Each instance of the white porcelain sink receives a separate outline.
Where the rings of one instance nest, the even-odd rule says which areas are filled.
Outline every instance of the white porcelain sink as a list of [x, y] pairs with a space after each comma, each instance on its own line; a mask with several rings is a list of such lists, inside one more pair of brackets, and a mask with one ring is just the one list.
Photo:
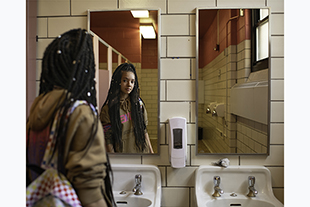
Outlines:
[[[161, 178], [159, 168], [153, 165], [124, 164], [112, 164], [113, 178], [113, 185], [112, 187], [115, 200], [118, 207], [160, 207], [161, 201]], [[139, 174], [143, 177], [142, 178], [141, 187], [142, 195], [135, 195], [132, 190], [135, 185], [135, 176]]]
[[206, 202], [206, 207], [230, 207], [234, 206], [245, 207], [275, 207], [275, 205], [269, 202], [265, 201], [252, 199], [246, 198], [241, 199], [229, 198], [222, 198], [218, 199], [214, 199], [210, 201]]
[[152, 206], [152, 201], [146, 198], [131, 196], [133, 195], [125, 196], [121, 196], [115, 195], [115, 200], [118, 207], [126, 206], [127, 207], [147, 207]]
[[[230, 166], [226, 168], [222, 168], [222, 167], [202, 165], [196, 170], [195, 185], [195, 193], [197, 205], [199, 207], [231, 207], [235, 206], [244, 207], [283, 207], [282, 203], [276, 199], [273, 193], [271, 183], [271, 175], [269, 170], [262, 166]], [[255, 184], [254, 186], [257, 191], [256, 197], [248, 197], [248, 176], [255, 176]], [[219, 197], [213, 197], [214, 189], [214, 176], [220, 176], [220, 183], [219, 187], [225, 192]]]

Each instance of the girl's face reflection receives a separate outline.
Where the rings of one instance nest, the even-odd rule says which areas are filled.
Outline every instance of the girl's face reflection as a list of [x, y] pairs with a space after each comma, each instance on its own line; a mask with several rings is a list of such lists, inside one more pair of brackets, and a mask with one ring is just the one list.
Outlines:
[[135, 76], [133, 72], [125, 71], [122, 73], [121, 82], [121, 94], [120, 94], [122, 98], [127, 98], [129, 94], [130, 94], [134, 87], [135, 81]]

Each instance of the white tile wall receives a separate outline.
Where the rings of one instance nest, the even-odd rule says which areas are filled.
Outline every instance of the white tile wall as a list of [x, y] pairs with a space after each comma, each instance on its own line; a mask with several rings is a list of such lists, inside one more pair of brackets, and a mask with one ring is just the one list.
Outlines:
[[166, 124], [160, 124], [160, 136], [161, 140], [160, 138], [160, 144], [167, 144], [168, 142], [166, 139], [166, 130], [167, 132], [166, 128]]
[[278, 14], [272, 14], [270, 18], [270, 24], [273, 26], [269, 29], [272, 31], [270, 31], [272, 35], [283, 35], [284, 33], [284, 14], [280, 14], [276, 13]]
[[[52, 37], [54, 38], [70, 29], [80, 28], [83, 29], [87, 29], [87, 17], [55, 17], [53, 18], [49, 18], [48, 21], [48, 37]], [[63, 24], [63, 22], [66, 22], [66, 24]], [[69, 29], [68, 26], [68, 25], [70, 25]]]
[[283, 145], [284, 143], [284, 138], [283, 140], [284, 134], [284, 124], [282, 123], [271, 123], [270, 128], [270, 144], [279, 144]]
[[167, 100], [170, 101], [195, 101], [195, 81], [193, 80], [177, 80], [179, 81], [174, 80], [171, 80], [167, 81]]
[[166, 57], [167, 51], [167, 37], [161, 37], [161, 46], [160, 50], [161, 48], [161, 52], [160, 56], [162, 57]]
[[283, 57], [284, 55], [284, 36], [271, 36], [271, 43], [272, 41], [271, 48], [271, 57]]
[[272, 177], [272, 186], [275, 187], [284, 187], [284, 182], [283, 184], [284, 178], [284, 172], [282, 167], [268, 167], [269, 171], [270, 169], [271, 174], [275, 175], [277, 175]]
[[271, 79], [284, 79], [284, 58], [272, 58], [271, 61], [271, 69], [272, 67], [271, 74]]
[[167, 56], [170, 57], [178, 58], [181, 57], [194, 57], [195, 55], [195, 37], [167, 37]]
[[284, 80], [271, 80], [271, 100], [275, 100], [279, 101], [280, 100], [284, 100]]
[[111, 163], [118, 164], [125, 164], [123, 163], [130, 164], [141, 164], [141, 156], [135, 155], [129, 157], [129, 156], [124, 155], [120, 155], [110, 154], [109, 158], [110, 158]]
[[162, 35], [189, 35], [189, 15], [162, 15]]
[[197, 167], [192, 167], [180, 168], [176, 169], [171, 167], [167, 167], [167, 186], [183, 186], [194, 187], [195, 185], [195, 177], [192, 175], [194, 174]]
[[187, 124], [187, 144], [195, 144], [196, 142], [196, 125], [194, 124]]
[[271, 8], [271, 12], [284, 12], [284, 0], [267, 0], [267, 6]]
[[[195, 102], [192, 102], [193, 98], [189, 93], [195, 86], [188, 80], [195, 80], [195, 7], [239, 7], [269, 6], [272, 12], [271, 21], [272, 26], [271, 35], [271, 76], [272, 80], [271, 87], [272, 96], [271, 109], [271, 144], [269, 156], [224, 156], [229, 158], [232, 165], [265, 165], [271, 170], [275, 196], [283, 202], [284, 198], [284, 183], [283, 179], [284, 165], [284, 99], [283, 94], [284, 72], [284, 0], [278, 0], [152, 0], [62, 0], [54, 1], [38, 0], [38, 27], [37, 32], [39, 39], [37, 46], [37, 64], [41, 64], [42, 55], [47, 45], [53, 40], [48, 37], [54, 37], [63, 31], [78, 27], [87, 28], [87, 9], [100, 9], [151, 8], [161, 9], [162, 32], [161, 41], [161, 61], [160, 122], [160, 155], [128, 156], [110, 155], [111, 163], [151, 164], [159, 166], [162, 178], [162, 206], [182, 207], [194, 207], [194, 190], [193, 186], [194, 170], [200, 165], [210, 165], [212, 161], [218, 160], [223, 155], [196, 155], [195, 136]], [[166, 122], [169, 117], [182, 116], [188, 119], [188, 156], [187, 167], [179, 170], [172, 169], [169, 162], [168, 153]], [[174, 97], [176, 86], [183, 86], [184, 80], [189, 88], [187, 95]], [[237, 57], [231, 56], [232, 61]]]
[[196, 15], [190, 15], [190, 35], [195, 35], [196, 33], [196, 27], [195, 23], [196, 19]]
[[186, 118], [188, 121], [189, 119], [190, 104], [187, 102], [161, 102], [160, 105], [161, 114], [160, 115], [160, 122], [166, 122], [169, 118], [179, 116]]
[[52, 41], [52, 39], [41, 39], [37, 44], [37, 59], [42, 59], [43, 57], [44, 52], [46, 48]]
[[52, 1], [42, 0], [38, 0], [37, 3], [37, 16], [57, 16], [66, 15], [70, 15], [70, 0], [64, 0]]
[[162, 81], [161, 79], [160, 84], [160, 101], [165, 101], [166, 99], [166, 89], [165, 91], [166, 87], [166, 81]]
[[161, 9], [161, 13], [166, 13], [166, 0], [129, 0], [131, 1], [125, 0], [119, 0], [119, 4], [120, 8], [124, 8], [129, 9], [127, 8], [134, 9], [151, 8], [155, 8], [155, 9], [159, 8]]
[[188, 207], [189, 205], [189, 188], [178, 188], [171, 187], [167, 188], [162, 188], [162, 206], [169, 207]]
[[37, 33], [38, 37], [47, 37], [47, 33], [48, 29], [47, 26], [47, 22], [48, 18], [38, 18], [37, 21]]
[[168, 3], [168, 12], [169, 14], [176, 13], [194, 13], [196, 7], [212, 7], [216, 6], [215, 3], [217, 1], [211, 0], [169, 0]]
[[166, 167], [159, 167], [159, 169], [161, 173], [161, 184], [162, 186], [166, 186]]
[[249, 7], [261, 7], [265, 6], [265, 0], [238, 0], [234, 1], [228, 0], [217, 0], [217, 6], [220, 7], [236, 7], [236, 5], [245, 5]]
[[[276, 198], [281, 201], [283, 202], [284, 200], [284, 188], [273, 188], [273, 192]], [[282, 170], [283, 172], [283, 169]]]
[[196, 79], [196, 58], [192, 58], [191, 61], [191, 79]]
[[170, 59], [162, 59], [161, 62], [161, 79], [190, 79], [190, 71], [191, 73], [190, 66], [190, 59], [186, 58], [187, 59], [172, 59], [168, 58]]
[[243, 165], [256, 165], [275, 166], [283, 166], [284, 164], [284, 150], [283, 146], [277, 145], [271, 145], [270, 148], [270, 155], [268, 156], [241, 156], [240, 159], [240, 164]]
[[191, 105], [190, 108], [191, 116], [190, 114], [191, 117], [190, 122], [196, 122], [196, 103], [195, 102], [191, 102], [190, 105]]
[[89, 0], [85, 1], [77, 0], [71, 0], [71, 11], [72, 15], [87, 15], [87, 9], [92, 10], [99, 10], [116, 9], [117, 7], [117, 1], [113, 0]]
[[284, 103], [282, 102], [271, 102], [271, 107], [270, 111], [271, 115], [270, 116], [271, 122], [284, 122]]
[[229, 155], [228, 156], [222, 155], [207, 155], [209, 156], [201, 155], [196, 155], [195, 146], [192, 146], [191, 153], [191, 165], [195, 166], [204, 165], [211, 165], [212, 162], [224, 157], [229, 159], [230, 161], [230, 165], [239, 165], [239, 156]]
[[[142, 164], [159, 165], [163, 166], [164, 165], [169, 166], [170, 164], [168, 156], [168, 145], [161, 145], [160, 148], [160, 155], [158, 156], [143, 156], [142, 159]], [[112, 161], [113, 163], [113, 160]]]

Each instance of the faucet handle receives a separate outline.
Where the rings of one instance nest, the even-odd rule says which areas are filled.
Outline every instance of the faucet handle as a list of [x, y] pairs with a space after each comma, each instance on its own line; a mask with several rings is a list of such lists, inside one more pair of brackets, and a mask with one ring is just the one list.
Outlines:
[[250, 187], [253, 187], [255, 183], [255, 177], [253, 176], [249, 176], [248, 179], [248, 183]]
[[248, 179], [248, 183], [249, 185], [248, 190], [249, 188], [249, 193], [246, 195], [249, 197], [257, 197], [255, 196], [259, 193], [258, 192], [255, 188], [254, 186], [255, 182], [255, 177], [253, 176], [249, 176]]
[[220, 182], [220, 180], [221, 180], [219, 176], [214, 176], [214, 185], [219, 186]]
[[142, 175], [141, 174], [137, 174], [136, 176], [135, 174], [135, 182], [136, 184], [140, 184], [142, 180]]

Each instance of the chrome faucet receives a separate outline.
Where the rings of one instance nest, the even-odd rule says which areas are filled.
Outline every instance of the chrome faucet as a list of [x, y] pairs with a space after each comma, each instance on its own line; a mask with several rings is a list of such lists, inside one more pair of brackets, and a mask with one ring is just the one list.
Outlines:
[[135, 176], [135, 185], [132, 191], [133, 191], [135, 195], [141, 195], [143, 194], [141, 190], [142, 175], [138, 174], [136, 175]]
[[220, 177], [218, 176], [214, 176], [214, 193], [211, 195], [214, 197], [219, 197], [225, 192], [219, 187], [220, 183]]
[[249, 185], [248, 190], [249, 188], [249, 193], [246, 195], [249, 197], [257, 197], [255, 196], [259, 193], [258, 192], [254, 187], [255, 181], [255, 177], [253, 176], [249, 176], [248, 179], [248, 183]]

